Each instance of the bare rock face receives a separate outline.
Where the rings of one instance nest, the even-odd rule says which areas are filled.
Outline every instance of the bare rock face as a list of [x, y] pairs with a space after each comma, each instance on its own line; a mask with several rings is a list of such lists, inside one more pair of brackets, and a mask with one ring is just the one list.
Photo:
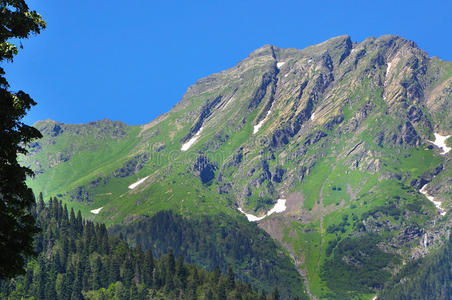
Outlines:
[[132, 159], [126, 162], [121, 168], [114, 171], [112, 175], [115, 177], [127, 177], [131, 175], [136, 173], [141, 170], [146, 162], [149, 158], [149, 155], [146, 153], [135, 156], [133, 159]]
[[201, 154], [197, 157], [197, 158], [195, 163], [193, 167], [194, 174], [199, 177], [202, 183], [205, 184], [209, 184], [215, 177], [215, 171], [217, 168], [216, 164], [211, 162], [207, 157]]

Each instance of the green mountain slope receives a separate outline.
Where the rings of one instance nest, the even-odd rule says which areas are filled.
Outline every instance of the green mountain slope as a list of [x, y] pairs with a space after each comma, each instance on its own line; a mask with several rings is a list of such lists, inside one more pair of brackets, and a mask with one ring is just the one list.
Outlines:
[[[136, 222], [143, 215], [152, 216], [162, 210], [171, 210], [185, 217], [198, 219], [206, 215], [245, 219], [240, 210], [261, 219], [276, 204], [279, 211], [258, 221], [258, 226], [266, 231], [285, 248], [307, 283], [310, 293], [317, 298], [372, 297], [404, 262], [424, 255], [443, 242], [450, 219], [447, 213], [452, 197], [450, 152], [445, 153], [433, 142], [439, 133], [450, 147], [447, 136], [452, 134], [452, 63], [429, 57], [412, 42], [396, 36], [384, 36], [355, 43], [346, 35], [300, 50], [265, 46], [255, 51], [235, 67], [202, 79], [188, 89], [182, 100], [169, 112], [144, 126], [131, 126], [106, 120], [83, 125], [67, 125], [47, 120], [36, 124], [46, 137], [33, 145], [31, 154], [22, 160], [40, 173], [28, 182], [35, 190], [62, 197], [69, 206], [81, 209], [86, 217], [110, 224], [122, 225]], [[380, 276], [365, 279], [357, 275], [364, 270]]]

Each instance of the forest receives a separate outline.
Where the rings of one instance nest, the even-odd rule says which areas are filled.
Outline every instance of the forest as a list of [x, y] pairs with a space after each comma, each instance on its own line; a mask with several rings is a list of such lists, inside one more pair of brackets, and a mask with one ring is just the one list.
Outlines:
[[232, 218], [224, 215], [210, 216], [203, 216], [199, 218], [188, 218], [167, 210], [158, 212], [152, 216], [143, 216], [126, 225], [117, 225], [109, 228], [109, 232], [117, 236], [123, 235], [130, 245], [138, 245], [145, 249], [151, 249], [156, 256], [162, 255], [169, 249], [174, 249], [176, 256], [182, 254], [186, 261], [211, 270], [218, 266], [222, 272], [227, 272], [228, 267], [232, 266], [240, 280], [251, 283], [255, 287], [271, 292], [271, 287], [278, 286], [281, 294], [285, 299], [296, 295], [307, 299], [302, 281], [287, 255], [283, 255], [282, 248], [277, 245], [267, 233], [259, 229], [257, 225], [246, 221], [241, 218]]
[[451, 299], [452, 295], [452, 286], [451, 282], [452, 274], [452, 236], [450, 236], [447, 242], [434, 253], [425, 257], [415, 260], [409, 263], [392, 279], [390, 284], [381, 292], [378, 299], [391, 300], [406, 300], [435, 299], [442, 300]]
[[176, 256], [171, 248], [165, 253], [161, 253], [160, 257], [155, 257], [151, 249], [143, 251], [141, 246], [130, 247], [122, 235], [114, 236], [109, 234], [105, 225], [83, 219], [80, 212], [71, 211], [56, 198], [50, 199], [46, 206], [41, 193], [38, 203], [31, 208], [41, 230], [35, 237], [34, 246], [37, 255], [26, 263], [25, 274], [9, 280], [0, 281], [0, 299], [9, 299], [136, 299], [260, 299], [275, 300], [281, 297], [276, 287], [267, 295], [262, 291], [255, 290], [251, 285], [238, 281], [231, 266], [224, 274], [217, 265], [211, 273], [192, 264], [185, 263], [182, 255]]

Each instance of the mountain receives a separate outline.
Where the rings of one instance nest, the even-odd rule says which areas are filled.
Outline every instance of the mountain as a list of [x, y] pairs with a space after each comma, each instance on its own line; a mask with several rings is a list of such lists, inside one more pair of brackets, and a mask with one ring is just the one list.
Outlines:
[[[229, 245], [221, 233], [235, 227], [232, 236], [246, 238], [246, 259], [223, 250], [209, 257], [194, 246], [179, 250], [195, 262], [212, 268], [212, 256], [223, 268], [229, 263], [239, 268], [241, 279], [266, 286], [275, 278], [285, 278], [287, 295], [302, 295], [302, 281], [296, 274], [295, 267], [303, 278], [308, 294], [317, 298], [371, 298], [392, 279], [403, 264], [429, 254], [447, 240], [452, 196], [450, 151], [452, 130], [452, 63], [429, 56], [412, 41], [390, 35], [355, 43], [346, 35], [303, 49], [284, 49], [269, 45], [257, 49], [235, 67], [199, 80], [169, 112], [143, 126], [129, 126], [123, 123], [106, 120], [80, 125], [70, 125], [48, 120], [35, 123], [45, 137], [31, 145], [29, 155], [21, 160], [38, 174], [27, 181], [34, 191], [60, 198], [71, 207], [81, 210], [85, 217], [108, 224], [113, 231], [127, 233], [129, 241], [150, 246], [148, 233], [157, 234], [148, 224], [156, 224], [162, 210], [173, 212], [178, 233], [186, 227], [195, 233], [200, 221], [212, 224], [212, 230], [205, 232], [208, 245]], [[152, 245], [171, 244], [167, 237], [162, 236]], [[130, 228], [138, 228], [138, 224], [149, 230], [138, 235]], [[275, 269], [275, 277], [263, 275], [272, 265]], [[254, 236], [263, 230], [267, 233], [261, 235], [262, 245]], [[267, 268], [255, 270], [262, 263]]]

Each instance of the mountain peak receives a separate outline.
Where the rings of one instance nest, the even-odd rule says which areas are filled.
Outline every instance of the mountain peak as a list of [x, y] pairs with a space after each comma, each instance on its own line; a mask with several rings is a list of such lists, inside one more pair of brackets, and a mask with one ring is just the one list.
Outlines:
[[272, 56], [274, 59], [275, 57], [275, 49], [278, 48], [272, 45], [268, 44], [257, 49], [250, 53], [248, 57], [251, 58], [253, 58], [263, 56]]

